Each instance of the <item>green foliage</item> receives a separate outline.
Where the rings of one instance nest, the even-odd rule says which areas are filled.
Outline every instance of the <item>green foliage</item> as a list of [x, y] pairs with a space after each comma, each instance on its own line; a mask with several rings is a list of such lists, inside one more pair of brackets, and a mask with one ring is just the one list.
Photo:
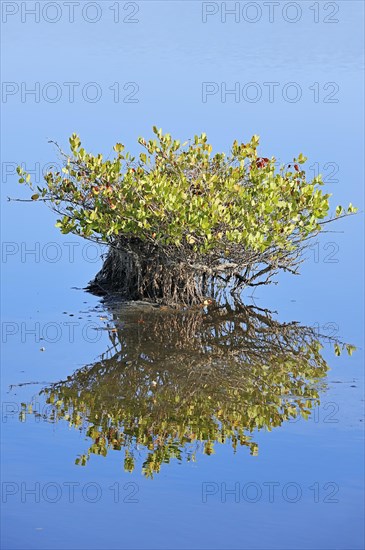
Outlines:
[[[125, 151], [121, 142], [114, 145], [115, 159], [104, 159], [101, 153], [95, 156], [85, 151], [77, 134], [70, 136], [70, 154], [62, 153], [66, 164], [61, 172], [51, 171], [45, 175], [45, 185], [37, 187], [32, 200], [44, 199], [60, 216], [56, 224], [64, 234], [71, 233], [111, 244], [121, 237], [127, 239], [136, 238], [162, 246], [173, 246], [186, 249], [199, 254], [207, 254], [214, 250], [226, 256], [232, 254], [232, 246], [259, 252], [272, 251], [272, 259], [286, 251], [294, 250], [300, 242], [321, 230], [321, 222], [329, 212], [329, 195], [321, 192], [322, 180], [320, 176], [308, 181], [303, 166], [306, 159], [301, 153], [288, 168], [282, 167], [277, 171], [275, 158], [260, 157], [257, 152], [259, 137], [254, 135], [249, 143], [234, 142], [229, 155], [214, 153], [205, 133], [195, 137], [191, 142], [181, 143], [154, 126], [155, 139], [147, 141], [141, 137], [137, 140], [144, 150], [137, 159]], [[19, 168], [20, 182], [32, 186], [29, 175]], [[337, 216], [344, 212], [342, 207], [337, 207]], [[348, 209], [349, 214], [356, 210], [351, 204]]]
[[[92, 155], [82, 147], [80, 138], [74, 133], [70, 139], [70, 154], [58, 149], [65, 163], [60, 173], [56, 169], [45, 174], [45, 185], [33, 187], [29, 176], [19, 167], [19, 181], [30, 186], [33, 201], [43, 201], [58, 214], [57, 226], [65, 234], [70, 233], [111, 246], [102, 269], [88, 287], [91, 292], [102, 293], [117, 292], [129, 299], [144, 300], [172, 305], [192, 305], [202, 303], [207, 297], [217, 299], [220, 293], [238, 294], [245, 287], [266, 284], [281, 270], [296, 273], [309, 239], [314, 238], [332, 218], [328, 218], [330, 194], [321, 192], [322, 176], [308, 179], [304, 168], [306, 157], [301, 153], [287, 166], [276, 167], [276, 159], [258, 156], [259, 137], [255, 135], [247, 144], [234, 141], [229, 154], [214, 153], [205, 133], [184, 144], [154, 127], [155, 138], [147, 141], [143, 137], [137, 140], [144, 150], [136, 157], [125, 151], [124, 145], [118, 142], [114, 147], [114, 157], [105, 159], [101, 154]], [[351, 203], [345, 212], [342, 206], [337, 207], [335, 217], [342, 217], [357, 212]]]

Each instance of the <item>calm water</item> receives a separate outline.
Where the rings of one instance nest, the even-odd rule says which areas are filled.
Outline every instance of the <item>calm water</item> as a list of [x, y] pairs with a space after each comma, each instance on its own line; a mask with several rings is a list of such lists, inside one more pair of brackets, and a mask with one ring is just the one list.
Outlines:
[[[262, 339], [263, 323], [246, 310], [224, 320], [212, 312], [184, 312], [172, 317], [169, 311], [107, 304], [81, 290], [99, 269], [101, 250], [57, 231], [53, 214], [37, 204], [6, 202], [6, 196], [27, 197], [14, 174], [14, 165], [22, 162], [38, 176], [45, 165], [57, 158], [47, 138], [64, 144], [73, 130], [81, 134], [85, 147], [108, 154], [117, 140], [134, 149], [137, 135], [149, 135], [153, 123], [183, 139], [203, 130], [217, 149], [226, 150], [235, 138], [244, 140], [259, 133], [262, 153], [286, 162], [301, 151], [309, 157], [309, 170], [323, 173], [334, 204], [351, 202], [363, 208], [363, 3], [357, 2], [281, 2], [272, 15], [262, 2], [240, 4], [240, 12], [225, 16], [222, 2], [99, 2], [83, 10], [76, 6], [73, 18], [62, 1], [33, 16], [26, 11], [34, 2], [3, 2], [2, 42], [8, 56], [3, 62], [2, 188], [2, 378], [2, 549], [230, 548], [235, 549], [364, 549], [363, 510], [363, 388], [363, 214], [341, 222], [309, 250], [299, 278], [281, 274], [278, 285], [246, 293], [245, 304], [279, 311]], [[359, 346], [355, 355], [336, 357], [327, 343], [322, 353], [331, 370], [298, 361], [291, 376], [287, 366], [300, 336], [296, 330], [288, 333], [283, 324], [294, 320]], [[290, 411], [303, 405], [307, 418], [290, 418]], [[269, 369], [259, 369], [262, 354]], [[278, 353], [277, 339], [284, 343]]]

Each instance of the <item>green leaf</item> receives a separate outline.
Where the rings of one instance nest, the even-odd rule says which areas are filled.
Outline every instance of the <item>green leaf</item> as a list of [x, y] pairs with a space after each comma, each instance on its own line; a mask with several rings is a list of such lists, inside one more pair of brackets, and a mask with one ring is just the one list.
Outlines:
[[356, 346], [348, 344], [347, 343], [346, 348], [347, 352], [350, 357], [357, 348], [356, 347]]
[[113, 148], [115, 151], [119, 153], [123, 151], [125, 147], [124, 146], [123, 144], [119, 143], [117, 143]]
[[352, 213], [356, 213], [358, 210], [359, 209], [355, 207], [351, 204], [353, 203], [350, 203], [347, 210], [347, 213], [351, 214]]

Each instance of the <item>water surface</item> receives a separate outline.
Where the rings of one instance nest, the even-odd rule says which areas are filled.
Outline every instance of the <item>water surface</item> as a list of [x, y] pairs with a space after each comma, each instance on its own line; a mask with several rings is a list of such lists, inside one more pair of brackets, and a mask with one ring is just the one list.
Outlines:
[[[287, 369], [297, 342], [294, 332], [279, 353], [270, 348], [253, 357], [259, 324], [238, 326], [236, 317], [224, 328], [216, 316], [202, 318], [203, 311], [171, 320], [168, 310], [146, 312], [108, 306], [81, 290], [101, 267], [100, 251], [72, 237], [59, 235], [53, 214], [37, 204], [7, 202], [6, 196], [28, 196], [18, 184], [13, 165], [20, 162], [37, 173], [56, 156], [46, 139], [52, 138], [63, 144], [74, 130], [80, 134], [86, 148], [108, 154], [118, 140], [137, 151], [136, 136], [149, 136], [153, 123], [183, 140], [204, 130], [216, 149], [227, 150], [233, 141], [260, 134], [262, 154], [288, 162], [301, 151], [309, 157], [309, 171], [321, 171], [335, 203], [363, 205], [363, 3], [338, 1], [337, 22], [325, 23], [324, 3], [319, 3], [318, 23], [311, 2], [298, 2], [303, 13], [295, 24], [285, 20], [280, 9], [273, 23], [264, 15], [255, 23], [221, 17], [222, 2], [213, 3], [219, 12], [203, 23], [201, 2], [138, 2], [137, 23], [114, 23], [111, 3], [103, 2], [101, 20], [92, 24], [77, 16], [71, 24], [64, 13], [55, 24], [15, 14], [2, 24], [2, 41], [8, 52], [3, 64], [3, 80], [33, 86], [56, 82], [64, 93], [57, 102], [14, 93], [3, 102], [2, 179], [3, 280], [2, 313], [2, 442], [3, 511], [2, 547], [9, 549], [186, 548], [219, 549], [363, 549], [363, 215], [337, 222], [336, 233], [325, 234], [309, 252], [300, 277], [280, 274], [279, 285], [245, 292], [244, 304], [277, 311], [278, 335], [282, 338], [282, 324], [294, 321], [359, 346], [355, 355], [336, 357], [328, 343], [321, 352], [330, 370], [301, 361]], [[97, 83], [103, 91], [99, 102], [89, 102], [79, 92], [72, 103], [65, 92], [64, 82]], [[250, 81], [261, 87], [262, 97], [256, 103], [245, 100], [241, 92]], [[303, 91], [298, 102], [285, 101], [282, 89], [292, 81]], [[130, 81], [139, 85], [135, 103], [124, 101]], [[217, 83], [219, 92], [203, 100], [203, 84]], [[267, 82], [278, 83], [274, 100], [269, 99]], [[235, 88], [238, 82], [240, 98], [221, 92]], [[309, 414], [291, 416], [301, 403]], [[121, 100], [115, 101], [115, 82], [120, 83]], [[327, 94], [335, 89], [334, 102], [326, 102]]]

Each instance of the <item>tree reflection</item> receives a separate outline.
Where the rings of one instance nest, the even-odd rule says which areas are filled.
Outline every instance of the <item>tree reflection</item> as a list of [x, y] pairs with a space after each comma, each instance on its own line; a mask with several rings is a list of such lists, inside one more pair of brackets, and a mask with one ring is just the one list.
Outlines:
[[257, 454], [259, 448], [252, 438], [254, 430], [269, 430], [300, 414], [307, 419], [312, 408], [319, 404], [319, 396], [328, 367], [321, 355], [321, 343], [314, 329], [293, 323], [280, 323], [267, 311], [237, 303], [233, 306], [227, 303], [223, 307], [211, 304], [204, 308], [173, 311], [162, 308], [123, 307], [111, 309], [111, 320], [115, 328], [110, 330], [111, 348], [95, 362], [76, 371], [73, 375], [42, 390], [49, 405], [45, 416], [48, 421], [67, 420], [71, 426], [86, 432], [92, 443], [87, 452], [75, 460], [79, 464], [85, 465], [92, 454], [106, 455], [110, 449], [124, 450], [124, 469], [132, 472], [138, 459], [143, 459], [143, 474], [149, 477], [158, 472], [163, 463], [169, 463], [172, 458], [194, 460], [199, 451], [209, 455], [213, 453], [215, 444], [229, 442], [235, 451], [238, 445], [246, 445], [252, 454]]

